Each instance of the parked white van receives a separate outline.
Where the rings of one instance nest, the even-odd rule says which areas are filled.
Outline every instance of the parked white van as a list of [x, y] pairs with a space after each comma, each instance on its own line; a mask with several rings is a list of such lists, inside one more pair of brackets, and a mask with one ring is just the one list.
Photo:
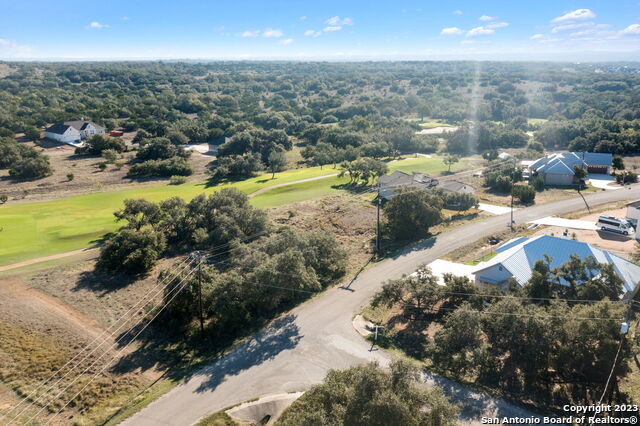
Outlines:
[[627, 236], [631, 232], [633, 232], [633, 228], [630, 224], [626, 219], [619, 219], [614, 217], [608, 216], [599, 216], [598, 221], [595, 225], [604, 231], [608, 231], [617, 232]]

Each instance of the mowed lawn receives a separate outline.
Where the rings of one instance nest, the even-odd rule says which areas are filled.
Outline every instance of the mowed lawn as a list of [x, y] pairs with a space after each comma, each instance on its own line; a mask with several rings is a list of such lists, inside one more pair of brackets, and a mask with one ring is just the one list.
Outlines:
[[[79, 195], [52, 201], [11, 204], [0, 206], [0, 266], [86, 247], [93, 245], [105, 234], [115, 230], [119, 225], [114, 221], [113, 212], [121, 208], [126, 198], [143, 198], [153, 202], [176, 196], [189, 200], [201, 193], [211, 193], [224, 187], [232, 186], [248, 194], [269, 186], [337, 173], [332, 167], [296, 169], [276, 174], [275, 180], [268, 174], [238, 182], [206, 187], [204, 182], [186, 184], [177, 186], [165, 185], [142, 186], [134, 189]], [[303, 201], [316, 199], [339, 192], [338, 186], [348, 182], [348, 178], [331, 177], [313, 181], [275, 188], [258, 195], [250, 200], [256, 207], [267, 208]], [[438, 175], [447, 170], [441, 159], [420, 157], [388, 162], [390, 171], [420, 172]], [[452, 172], [467, 167], [467, 162], [463, 160], [452, 166]]]

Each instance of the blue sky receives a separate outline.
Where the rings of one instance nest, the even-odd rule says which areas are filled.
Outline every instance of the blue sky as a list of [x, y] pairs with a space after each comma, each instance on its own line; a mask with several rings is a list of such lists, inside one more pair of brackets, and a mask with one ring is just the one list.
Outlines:
[[347, 60], [377, 59], [382, 60], [406, 59], [555, 60], [587, 61], [600, 60], [640, 60], [640, 1], [517, 1], [359, 1], [344, 0], [302, 1], [269, 1], [247, 0], [219, 1], [190, 0], [172, 1], [157, 0], [59, 1], [0, 0], [0, 59], [128, 59], [182, 58], [205, 59], [324, 59]]

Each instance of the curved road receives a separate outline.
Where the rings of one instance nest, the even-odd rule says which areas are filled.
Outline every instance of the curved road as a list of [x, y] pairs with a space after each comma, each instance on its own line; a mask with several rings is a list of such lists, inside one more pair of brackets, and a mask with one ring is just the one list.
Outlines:
[[[347, 367], [372, 360], [387, 364], [392, 356], [382, 351], [369, 352], [369, 346], [352, 326], [352, 316], [364, 306], [386, 281], [414, 271], [421, 264], [430, 262], [455, 249], [504, 229], [510, 217], [506, 214], [458, 227], [418, 245], [363, 271], [349, 286], [332, 288], [280, 318], [226, 356], [195, 373], [181, 384], [127, 420], [122, 424], [139, 426], [154, 425], [192, 425], [204, 416], [231, 405], [265, 395], [305, 390], [322, 381], [329, 369]], [[461, 405], [463, 421], [468, 424], [479, 424], [480, 415], [527, 416], [531, 414], [504, 401], [489, 397], [438, 377], [429, 378], [442, 385], [449, 396]], [[585, 209], [584, 201], [579, 197], [522, 209], [514, 213], [515, 222], [522, 223], [552, 215], [564, 214]], [[622, 190], [593, 193], [585, 197], [591, 206], [606, 203], [640, 198], [640, 184]]]

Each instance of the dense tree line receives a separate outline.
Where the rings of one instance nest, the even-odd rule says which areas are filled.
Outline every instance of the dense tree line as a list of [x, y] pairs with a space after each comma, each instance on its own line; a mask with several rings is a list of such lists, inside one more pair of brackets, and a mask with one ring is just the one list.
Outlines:
[[[265, 165], [271, 150], [288, 149], [284, 135], [311, 145], [326, 143], [338, 149], [362, 148], [368, 157], [437, 149], [436, 139], [415, 136], [418, 124], [406, 121], [406, 117], [431, 118], [460, 124], [472, 117], [479, 125], [465, 125], [449, 137], [449, 150], [460, 154], [510, 146], [524, 146], [527, 138], [523, 131], [538, 131], [538, 137], [546, 146], [623, 153], [637, 151], [638, 115], [638, 75], [635, 66], [598, 65], [580, 64], [464, 62], [326, 63], [234, 62], [167, 63], [163, 62], [91, 63], [6, 63], [12, 72], [0, 80], [0, 96], [3, 106], [0, 116], [0, 132], [24, 132], [33, 137], [38, 127], [86, 116], [109, 129], [121, 126], [127, 130], [142, 129], [153, 137], [167, 137], [174, 143], [200, 143], [234, 138], [221, 152], [227, 155], [244, 155], [251, 152], [259, 152]], [[530, 124], [529, 118], [550, 119], [546, 124]], [[472, 87], [481, 95], [471, 103]], [[339, 158], [322, 164], [355, 159]], [[266, 137], [263, 132], [281, 132]]]
[[[400, 306], [403, 320], [409, 323], [407, 331], [391, 332], [388, 337], [414, 357], [431, 360], [435, 367], [456, 377], [462, 377], [506, 391], [515, 397], [526, 395], [534, 401], [554, 406], [570, 403], [595, 403], [602, 392], [620, 337], [620, 318], [624, 317], [626, 307], [618, 301], [623, 290], [622, 281], [609, 264], [598, 264], [592, 256], [584, 259], [573, 256], [568, 262], [554, 269], [549, 267], [550, 258], [536, 262], [530, 281], [523, 288], [515, 283], [505, 290], [479, 288], [466, 277], [444, 276], [445, 286], [440, 286], [429, 268], [421, 267], [415, 275], [388, 282], [373, 300], [374, 306]], [[624, 345], [616, 375], [623, 376], [629, 372], [629, 362], [635, 346]], [[427, 327], [432, 320], [442, 325], [431, 340], [420, 333], [423, 327]]]
[[[258, 321], [269, 319], [283, 310], [336, 282], [344, 275], [348, 256], [332, 234], [322, 230], [299, 232], [288, 229], [283, 229], [257, 240], [246, 243], [239, 241], [233, 243], [227, 260], [220, 262], [220, 258], [203, 268], [203, 293], [206, 333], [218, 338], [234, 336]], [[198, 289], [197, 278], [192, 277], [178, 298], [170, 300], [172, 285], [168, 286], [166, 292], [167, 304], [164, 319], [174, 330], [189, 331], [198, 319]], [[183, 277], [175, 279], [173, 285], [177, 285]]]
[[419, 369], [406, 361], [393, 361], [390, 366], [390, 371], [385, 371], [375, 363], [352, 367], [345, 370], [330, 370], [323, 383], [315, 386], [310, 389], [284, 412], [276, 424], [283, 426], [341, 425], [366, 426], [448, 426], [458, 424], [457, 418], [458, 410], [456, 406], [449, 402], [440, 389], [436, 387], [429, 389], [422, 383]]
[[148, 271], [164, 253], [167, 248], [180, 251], [211, 247], [228, 244], [233, 240], [245, 238], [266, 232], [268, 225], [265, 213], [251, 206], [246, 195], [233, 188], [226, 188], [216, 192], [208, 197], [202, 194], [187, 202], [175, 196], [158, 204], [141, 199], [125, 199], [124, 208], [114, 213], [117, 220], [126, 222], [118, 234], [103, 246], [97, 267], [108, 270], [117, 270], [130, 273], [142, 273]]
[[432, 190], [417, 188], [409, 186], [401, 186], [394, 189], [393, 197], [383, 207], [385, 233], [392, 239], [399, 240], [407, 240], [423, 238], [429, 235], [429, 229], [442, 222], [445, 218], [442, 211], [445, 207], [454, 210], [465, 211], [478, 206], [478, 200], [473, 194], [450, 192], [436, 189]]
[[12, 137], [0, 137], [0, 169], [9, 169], [9, 174], [12, 178], [21, 180], [26, 179], [36, 179], [45, 177], [52, 174], [52, 170], [48, 156], [44, 155], [34, 148], [26, 145], [17, 143]]

